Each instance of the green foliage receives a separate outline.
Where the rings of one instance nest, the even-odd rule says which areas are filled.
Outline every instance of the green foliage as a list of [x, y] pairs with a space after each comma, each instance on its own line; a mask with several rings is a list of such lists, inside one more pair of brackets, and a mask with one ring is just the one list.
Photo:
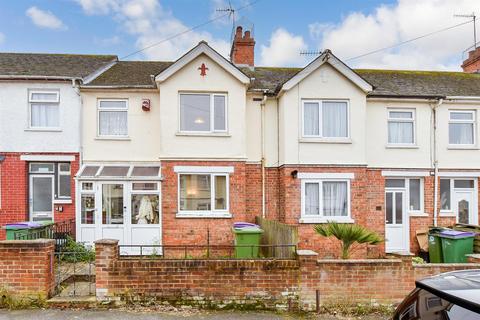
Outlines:
[[317, 225], [314, 228], [315, 232], [324, 237], [334, 237], [341, 241], [341, 255], [342, 259], [348, 259], [350, 255], [350, 250], [353, 244], [357, 243], [362, 244], [370, 244], [374, 245], [382, 243], [383, 239], [376, 233], [365, 228], [359, 225], [353, 224], [342, 224], [335, 222], [328, 222], [327, 224]]
[[93, 248], [87, 247], [82, 243], [76, 242], [73, 238], [69, 237], [65, 246], [62, 251], [63, 253], [59, 255], [59, 260], [66, 262], [89, 262], [95, 260], [95, 252]]
[[415, 264], [424, 264], [426, 263], [424, 259], [420, 257], [417, 256], [412, 258], [412, 262]]
[[23, 309], [40, 308], [44, 308], [46, 305], [46, 298], [39, 294], [34, 294], [27, 296], [21, 297], [23, 296], [14, 296], [11, 292], [6, 289], [2, 287], [0, 290], [0, 309], [18, 310]]

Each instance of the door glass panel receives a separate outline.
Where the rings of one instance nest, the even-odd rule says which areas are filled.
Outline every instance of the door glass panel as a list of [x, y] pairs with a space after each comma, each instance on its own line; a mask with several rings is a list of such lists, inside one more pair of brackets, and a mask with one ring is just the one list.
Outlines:
[[465, 199], [458, 201], [458, 222], [464, 224], [469, 224], [469, 201], [468, 201]]
[[132, 211], [131, 224], [159, 224], [159, 194], [132, 194], [131, 203]]
[[457, 188], [474, 188], [474, 181], [472, 180], [454, 180], [454, 187]]
[[395, 223], [398, 224], [402, 224], [403, 222], [403, 194], [399, 192], [400, 193], [396, 193], [395, 200], [395, 218], [396, 216]]
[[30, 172], [33, 173], [53, 173], [54, 171], [54, 164], [52, 163], [30, 163]]
[[392, 195], [394, 195], [390, 192], [387, 192], [389, 193], [386, 193], [386, 224], [391, 224], [393, 223], [392, 218], [393, 220], [393, 216]]
[[123, 189], [123, 184], [102, 184], [102, 224], [123, 224], [123, 212], [124, 208]]
[[81, 197], [81, 223], [84, 224], [94, 224], [95, 222], [95, 198], [94, 194], [82, 194]]
[[52, 187], [52, 177], [32, 177], [32, 185], [33, 183], [32, 189], [33, 193], [32, 197], [33, 201], [33, 212], [52, 212], [53, 207], [52, 198], [53, 194]]

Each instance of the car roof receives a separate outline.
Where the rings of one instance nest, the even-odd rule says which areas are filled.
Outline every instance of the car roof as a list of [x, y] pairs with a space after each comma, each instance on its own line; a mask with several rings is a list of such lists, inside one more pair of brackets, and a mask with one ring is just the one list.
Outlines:
[[480, 269], [475, 269], [471, 270], [466, 270], [444, 273], [417, 281], [416, 282], [416, 286], [426, 290], [444, 299], [470, 310], [474, 311], [480, 309]]

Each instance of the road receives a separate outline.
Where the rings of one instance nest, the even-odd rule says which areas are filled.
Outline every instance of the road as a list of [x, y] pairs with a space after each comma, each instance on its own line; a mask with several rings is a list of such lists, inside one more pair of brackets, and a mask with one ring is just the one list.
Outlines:
[[13, 310], [15, 311], [0, 310], [0, 320], [21, 320], [25, 319], [32, 320], [85, 320], [89, 319], [104, 320], [173, 320], [206, 319], [219, 320], [228, 319], [251, 320], [275, 320], [298, 319], [338, 320], [354, 319], [373, 320], [383, 320], [388, 318], [381, 316], [349, 317], [341, 317], [325, 315], [315, 316], [313, 315], [305, 316], [290, 314], [259, 313], [253, 312], [211, 312], [189, 311], [172, 312], [170, 313], [151, 311], [135, 311], [103, 310], [70, 310], [48, 309], [46, 310]]

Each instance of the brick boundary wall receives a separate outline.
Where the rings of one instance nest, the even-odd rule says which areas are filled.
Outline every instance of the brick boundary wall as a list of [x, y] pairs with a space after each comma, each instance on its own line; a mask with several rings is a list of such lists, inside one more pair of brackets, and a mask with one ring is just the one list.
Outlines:
[[98, 300], [139, 299], [154, 298], [173, 302], [209, 306], [241, 305], [247, 307], [274, 309], [292, 309], [315, 310], [318, 289], [321, 304], [392, 303], [401, 301], [414, 287], [415, 280], [439, 273], [463, 269], [480, 268], [480, 263], [412, 265], [411, 256], [386, 259], [339, 260], [318, 260], [318, 254], [309, 250], [299, 250], [297, 260], [179, 260], [136, 258], [120, 258], [117, 240], [101, 240], [96, 242], [96, 291]]
[[40, 239], [35, 240], [0, 241], [0, 289], [13, 297], [49, 298], [53, 292], [55, 280], [54, 279], [54, 266], [53, 262], [55, 244], [55, 240]]

